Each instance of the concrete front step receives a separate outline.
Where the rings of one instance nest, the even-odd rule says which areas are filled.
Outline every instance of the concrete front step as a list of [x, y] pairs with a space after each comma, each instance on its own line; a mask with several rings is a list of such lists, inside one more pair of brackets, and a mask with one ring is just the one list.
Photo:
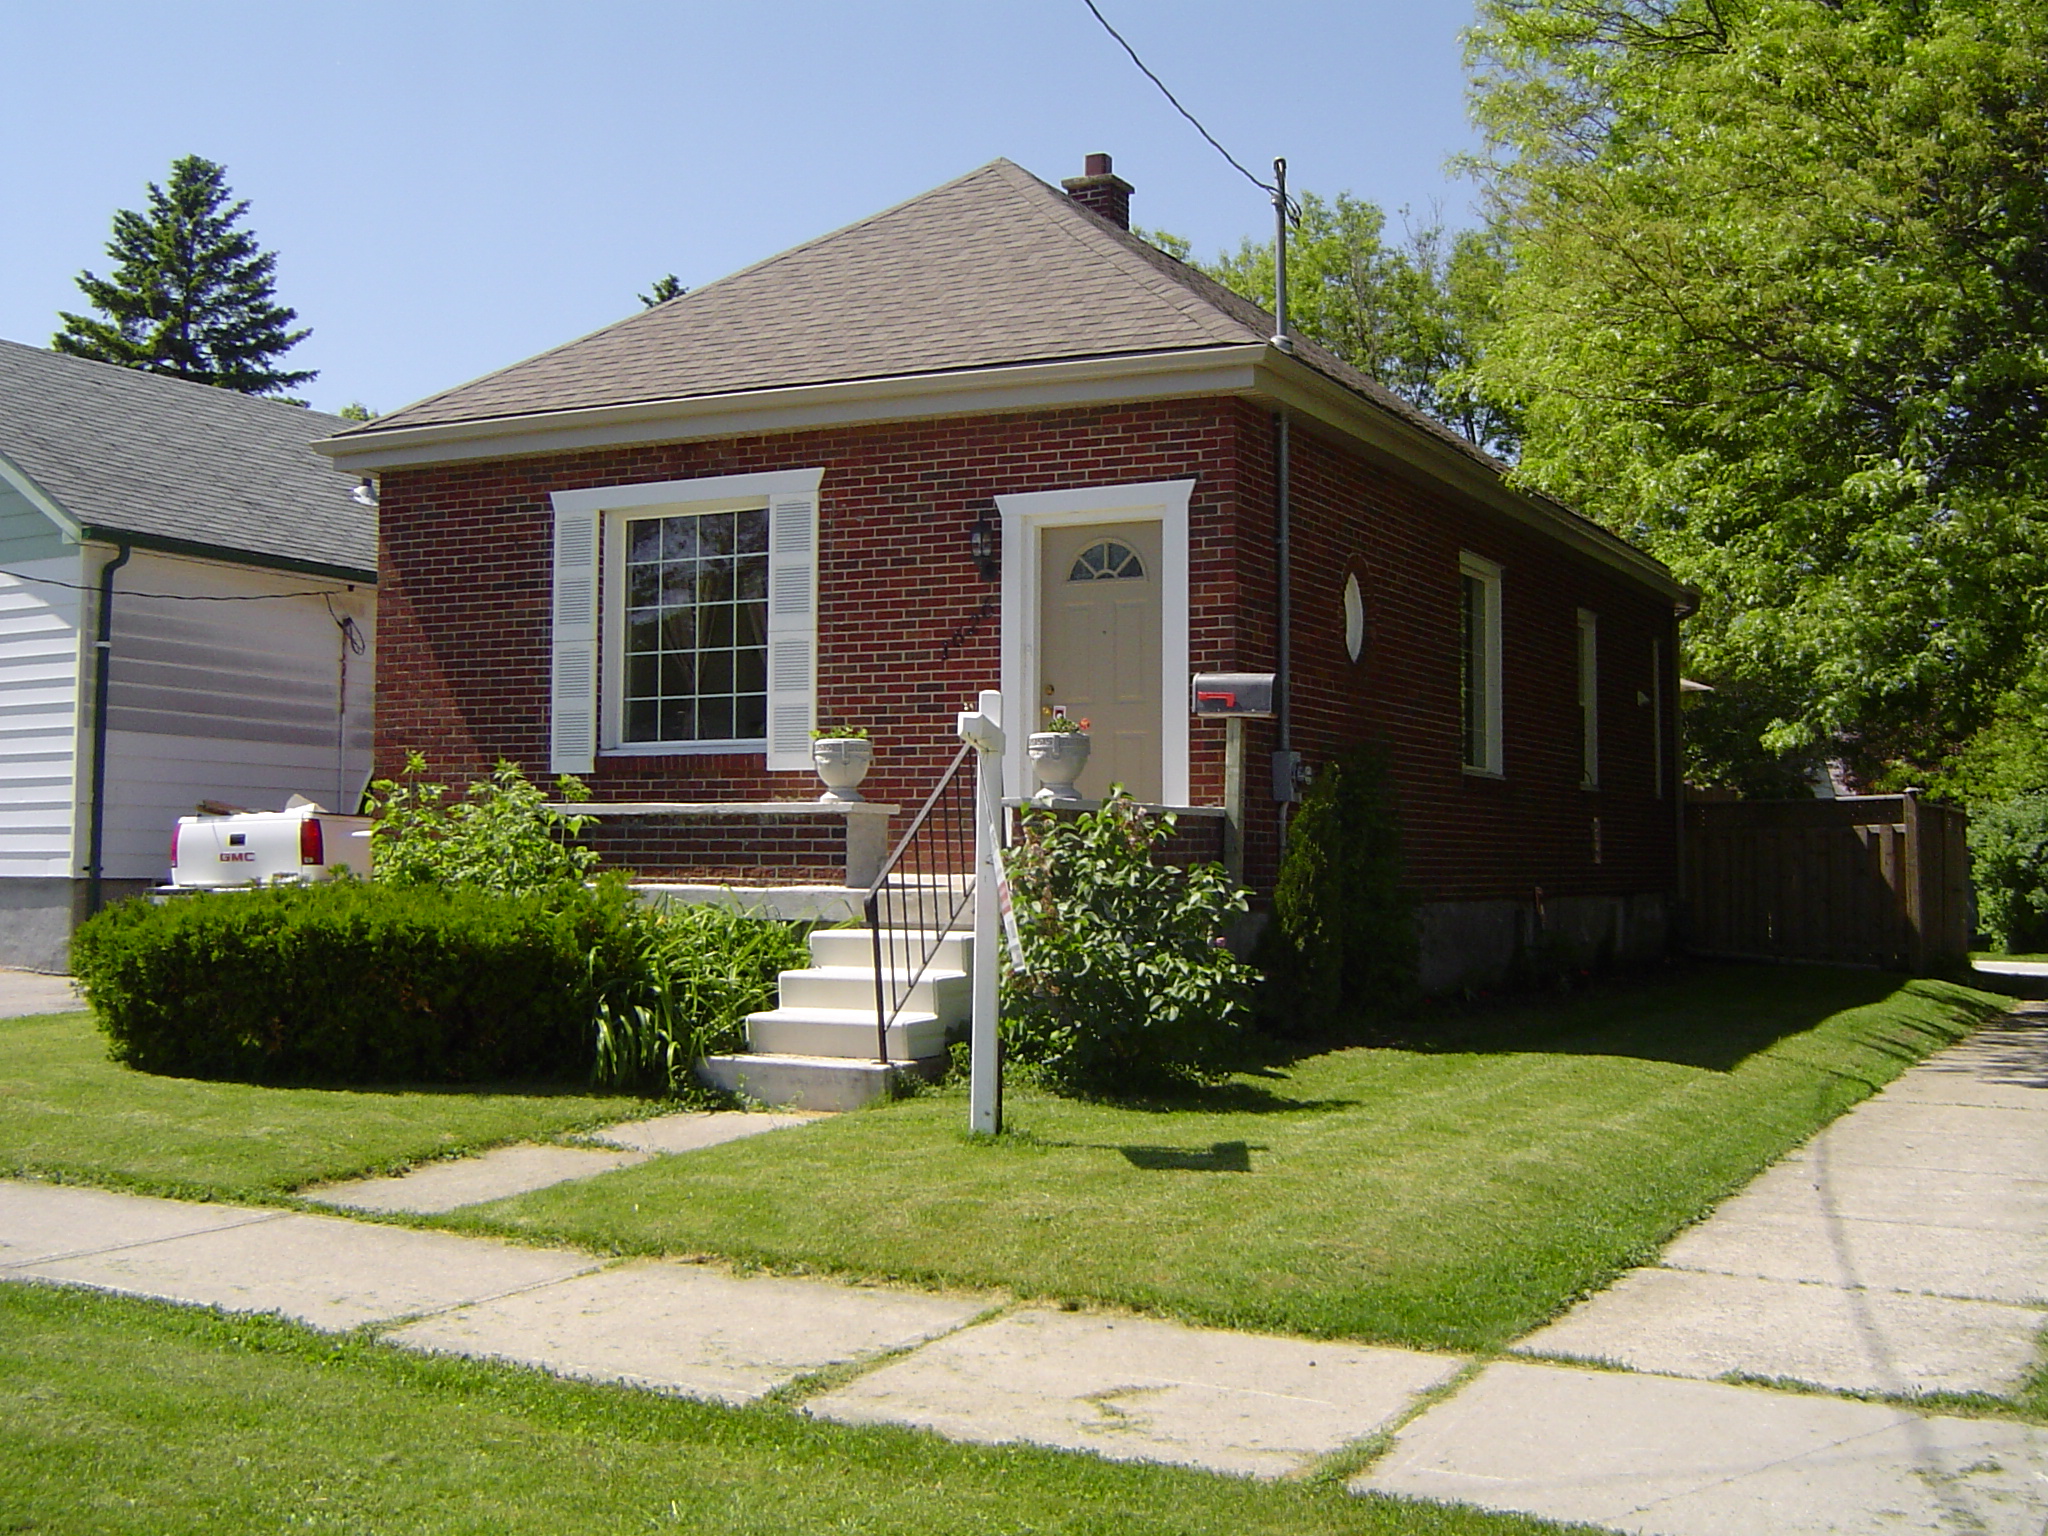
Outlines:
[[696, 1070], [701, 1080], [717, 1089], [743, 1095], [761, 1104], [818, 1111], [848, 1111], [894, 1095], [899, 1084], [915, 1078], [934, 1078], [943, 1070], [945, 1059], [940, 1057], [917, 1061], [883, 1063], [875, 1060], [825, 1059], [807, 1056], [754, 1053], [705, 1057]]
[[[782, 1009], [867, 1010], [871, 1022], [876, 1003], [875, 972], [867, 967], [821, 965], [811, 969], [780, 972], [778, 994]], [[934, 1014], [949, 1025], [966, 1025], [971, 1011], [971, 980], [966, 973], [955, 970], [928, 969], [908, 990], [902, 1001], [902, 1011]], [[890, 973], [892, 997], [901, 973]]]
[[[862, 928], [818, 929], [812, 930], [808, 940], [813, 963], [820, 967], [855, 967], [872, 972], [875, 954], [872, 931]], [[885, 930], [883, 940], [883, 966], [899, 969], [921, 957], [932, 934], [913, 930]], [[971, 971], [972, 932], [951, 932], [942, 937], [930, 963], [934, 968], [965, 973]]]
[[[877, 1055], [876, 1015], [871, 1001], [865, 1009], [784, 1006], [747, 1017], [748, 1049], [759, 1053], [839, 1059], [875, 1059]], [[932, 1012], [904, 1009], [891, 1024], [887, 1038], [889, 1060], [895, 1061], [946, 1055], [946, 1022]]]

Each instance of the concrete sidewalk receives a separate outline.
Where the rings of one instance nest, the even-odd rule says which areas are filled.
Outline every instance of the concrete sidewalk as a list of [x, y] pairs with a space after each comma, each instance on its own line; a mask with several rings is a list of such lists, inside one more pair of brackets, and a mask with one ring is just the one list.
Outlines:
[[1715, 1378], [1772, 1379], [1895, 1397], [1947, 1391], [2010, 1395], [2033, 1367], [2048, 1302], [2048, 1006], [2032, 1004], [1918, 1065], [1827, 1128], [1671, 1244], [1656, 1266], [1639, 1270], [1516, 1346], [1518, 1352], [1624, 1368], [1596, 1371], [1500, 1361], [1402, 1431], [1395, 1449], [1354, 1486], [1678, 1536], [1749, 1533], [1929, 1531], [2041, 1532], [2048, 1517], [2048, 1433], [2023, 1425], [1920, 1414], [1879, 1404], [1774, 1391]]
[[[188, 1204], [68, 1187], [0, 1181], [0, 1275], [285, 1315], [328, 1330], [369, 1325], [398, 1346], [530, 1363], [559, 1373], [739, 1404], [832, 1367], [853, 1372], [803, 1409], [838, 1421], [912, 1424], [967, 1441], [1015, 1440], [1257, 1476], [1295, 1475], [1364, 1438], [1392, 1431], [1392, 1447], [1352, 1486], [1675, 1536], [1823, 1532], [2041, 1532], [2048, 1519], [2048, 1431], [1714, 1379], [1732, 1374], [1888, 1393], [1945, 1390], [2011, 1391], [2028, 1369], [2048, 1298], [2048, 1017], [2025, 1010], [1906, 1073], [1672, 1245], [1664, 1257], [1518, 1345], [1533, 1358], [1496, 1360], [1433, 1401], [1471, 1363], [1457, 1356], [1192, 1329], [1148, 1319], [1010, 1306], [1004, 1299], [728, 1274], [705, 1264], [599, 1258], [314, 1214]], [[462, 1198], [551, 1171], [501, 1156], [426, 1169], [450, 1188], [328, 1190], [335, 1200], [400, 1209]], [[563, 1178], [739, 1132], [680, 1122], [622, 1129], [611, 1150], [566, 1149]]]

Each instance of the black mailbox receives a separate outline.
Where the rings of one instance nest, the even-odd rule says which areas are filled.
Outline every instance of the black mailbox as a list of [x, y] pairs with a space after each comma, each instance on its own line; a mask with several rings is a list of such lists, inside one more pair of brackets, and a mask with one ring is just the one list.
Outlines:
[[1230, 717], [1263, 718], [1274, 715], [1274, 674], [1219, 673], [1193, 675], [1191, 682], [1191, 713], [1198, 717]]

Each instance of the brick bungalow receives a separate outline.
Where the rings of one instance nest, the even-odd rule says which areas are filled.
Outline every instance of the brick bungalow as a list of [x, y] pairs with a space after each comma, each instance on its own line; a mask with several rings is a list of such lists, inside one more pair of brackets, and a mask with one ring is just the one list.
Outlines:
[[[1291, 620], [1286, 719], [1246, 722], [1241, 859], [1248, 884], [1271, 888], [1286, 812], [1265, 768], [1284, 731], [1309, 766], [1371, 740], [1389, 751], [1432, 986], [1485, 976], [1540, 928], [1628, 953], [1659, 949], [1677, 887], [1676, 626], [1690, 596], [1665, 567], [1590, 521], [1508, 484], [1502, 465], [1310, 342], [1276, 343], [1273, 317], [1128, 233], [1130, 191], [1101, 156], [1061, 192], [1001, 159], [919, 197], [568, 344], [328, 439], [318, 449], [381, 489], [377, 764], [389, 773], [412, 748], [457, 781], [510, 757], [533, 773], [578, 772], [604, 802], [755, 801], [813, 796], [808, 735], [817, 723], [864, 724], [877, 745], [869, 798], [916, 806], [953, 754], [952, 717], [981, 687], [1091, 718], [1096, 748], [1082, 791], [1121, 780], [1147, 801], [1200, 808], [1225, 804], [1225, 725], [1189, 718], [1188, 674], [1278, 667], [1280, 467], [1286, 463]], [[818, 879], [839, 866], [838, 835], [790, 825], [617, 822], [607, 854], [658, 878]], [[1034, 788], [1017, 730], [1007, 792]]]

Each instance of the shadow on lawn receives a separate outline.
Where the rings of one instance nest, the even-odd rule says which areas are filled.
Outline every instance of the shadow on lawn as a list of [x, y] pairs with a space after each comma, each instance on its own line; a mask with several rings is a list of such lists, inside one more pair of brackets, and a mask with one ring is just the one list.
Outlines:
[[1116, 1148], [1133, 1166], [1145, 1170], [1250, 1173], [1251, 1144], [1241, 1141], [1214, 1142], [1207, 1148], [1186, 1148], [1162, 1146], [1123, 1145]]
[[[1757, 1053], [1811, 1030], [1838, 1012], [1885, 1002], [1908, 984], [1909, 978], [1889, 972], [1688, 960], [1655, 974], [1603, 979], [1581, 991], [1541, 1000], [1522, 997], [1433, 1004], [1406, 1018], [1386, 1021], [1347, 1039], [1306, 1044], [1294, 1058], [1347, 1044], [1434, 1054], [1549, 1054], [1626, 1057], [1728, 1073]], [[1935, 1025], [1902, 1021], [1903, 1027], [1922, 1038], [1917, 1047], [1902, 1039], [1869, 1038], [1865, 1046], [1909, 1063], [1952, 1036]]]
[[1206, 1146], [1179, 1146], [1048, 1140], [1032, 1137], [1033, 1145], [1060, 1149], [1119, 1153], [1132, 1166], [1141, 1170], [1217, 1173], [1251, 1173], [1251, 1153], [1268, 1151], [1268, 1146], [1237, 1140], [1212, 1142]]

